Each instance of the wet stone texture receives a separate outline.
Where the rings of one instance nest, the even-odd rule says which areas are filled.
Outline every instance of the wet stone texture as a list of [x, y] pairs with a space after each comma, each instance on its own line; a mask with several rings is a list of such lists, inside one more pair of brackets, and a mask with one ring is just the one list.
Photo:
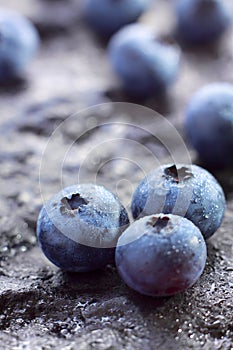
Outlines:
[[[233, 254], [232, 250], [233, 238], [233, 171], [216, 172], [216, 175], [226, 191], [228, 204], [223, 225], [208, 242], [208, 259], [205, 272], [193, 288], [174, 297], [157, 299], [142, 296], [128, 289], [120, 279], [114, 266], [107, 266], [104, 270], [82, 274], [67, 274], [52, 266], [43, 256], [37, 245], [35, 232], [37, 216], [44, 200], [64, 187], [79, 182], [97, 182], [117, 193], [128, 210], [133, 190], [144, 174], [157, 165], [171, 160], [170, 150], [179, 162], [184, 162], [188, 159], [184, 146], [166, 120], [172, 123], [182, 135], [183, 111], [192, 93], [205, 83], [221, 80], [233, 81], [233, 31], [228, 33], [216, 46], [200, 49], [183, 49], [182, 63], [179, 78], [166, 97], [146, 101], [145, 105], [167, 117], [163, 120], [151, 110], [125, 103], [130, 101], [119, 89], [119, 84], [111, 71], [106, 54], [106, 43], [99, 41], [85, 24], [80, 13], [81, 1], [73, 0], [26, 0], [18, 2], [10, 0], [7, 6], [20, 10], [34, 21], [42, 36], [42, 44], [40, 52], [27, 71], [26, 78], [1, 87], [0, 96], [1, 115], [0, 120], [0, 331], [0, 349], [97, 349], [101, 350], [114, 349], [159, 349], [163, 350], [182, 349], [233, 349]], [[173, 20], [170, 1], [157, 0], [153, 10], [142, 18], [160, 34], [167, 35], [171, 30]], [[192, 160], [196, 163], [195, 153], [191, 151]], [[126, 102], [122, 104], [110, 104], [117, 101]]]

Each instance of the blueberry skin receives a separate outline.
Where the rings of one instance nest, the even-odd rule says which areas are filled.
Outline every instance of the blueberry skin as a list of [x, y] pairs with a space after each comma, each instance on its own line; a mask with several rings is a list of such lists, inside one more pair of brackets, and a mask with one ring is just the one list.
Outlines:
[[180, 51], [177, 46], [165, 44], [155, 39], [153, 33], [145, 26], [141, 24], [132, 24], [123, 28], [112, 37], [109, 43], [108, 49], [110, 61], [113, 69], [122, 82], [124, 88], [129, 95], [147, 98], [164, 92], [169, 85], [173, 83], [177, 76], [180, 62]]
[[128, 286], [140, 293], [151, 296], [166, 296], [173, 295], [190, 287], [198, 280], [204, 269], [206, 261], [206, 245], [200, 230], [190, 221], [179, 216], [158, 214], [156, 215], [148, 216], [134, 222], [122, 235], [119, 239], [116, 250], [116, 264], [119, 274]]
[[19, 13], [4, 9], [0, 9], [0, 82], [5, 82], [6, 80], [14, 78], [21, 74], [27, 66], [30, 61], [35, 54], [38, 48], [39, 44], [39, 36], [36, 29], [31, 21], [19, 14]]
[[167, 214], [170, 213], [184, 217], [193, 222], [201, 231], [205, 239], [213, 235], [220, 226], [222, 222], [226, 206], [225, 196], [221, 187], [215, 178], [207, 171], [200, 167], [195, 165], [174, 164], [167, 164], [153, 170], [140, 182], [133, 195], [131, 208], [134, 219], [153, 214], [163, 213]]
[[102, 186], [90, 184], [81, 184], [68, 187], [51, 198], [43, 207], [40, 213], [37, 224], [37, 236], [40, 247], [47, 258], [54, 264], [62, 269], [67, 271], [80, 272], [95, 270], [103, 267], [108, 264], [114, 263], [115, 251], [116, 244], [119, 237], [129, 223], [128, 215], [125, 209], [121, 204], [116, 196]]
[[230, 12], [225, 6], [222, 2], [222, 0], [179, 0], [176, 6], [177, 24], [176, 31], [181, 40], [191, 44], [203, 44], [214, 41], [220, 37], [224, 33], [228, 27], [231, 21]]
[[222, 168], [230, 166], [233, 166], [233, 85], [225, 83], [216, 83], [207, 85], [197, 92], [192, 98], [187, 108], [185, 118], [185, 127], [188, 139], [192, 145], [197, 151], [200, 157], [207, 166], [214, 168]]
[[107, 36], [111, 35], [122, 27], [126, 25], [134, 22], [146, 11], [151, 0], [89, 0], [85, 0], [84, 5], [84, 15], [89, 23], [97, 33]]

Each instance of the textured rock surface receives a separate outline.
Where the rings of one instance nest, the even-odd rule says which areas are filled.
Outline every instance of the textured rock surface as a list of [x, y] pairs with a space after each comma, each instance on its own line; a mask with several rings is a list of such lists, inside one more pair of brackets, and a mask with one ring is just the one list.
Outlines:
[[[228, 171], [216, 174], [224, 187], [229, 201], [223, 225], [208, 243], [208, 262], [204, 273], [195, 286], [184, 293], [171, 298], [156, 299], [143, 297], [128, 289], [120, 279], [114, 267], [109, 265], [105, 270], [81, 275], [67, 274], [55, 268], [45, 259], [37, 246], [35, 234], [36, 220], [43, 201], [40, 191], [45, 199], [64, 186], [80, 181], [97, 181], [117, 193], [128, 210], [133, 189], [144, 174], [160, 162], [165, 162], [170, 156], [164, 145], [169, 144], [180, 162], [186, 156], [182, 145], [169, 130], [169, 126], [150, 111], [129, 105], [105, 105], [66, 119], [71, 115], [93, 105], [107, 102], [128, 100], [117, 89], [118, 83], [111, 72], [106, 56], [105, 47], [83, 23], [80, 13], [80, 1], [10, 0], [7, 6], [18, 9], [31, 17], [39, 29], [43, 39], [40, 53], [29, 68], [26, 79], [1, 88], [0, 95], [0, 209], [0, 349], [97, 349], [101, 350], [114, 349], [211, 349], [233, 349], [232, 307], [233, 303], [233, 171]], [[146, 105], [163, 114], [182, 133], [183, 110], [191, 94], [205, 83], [218, 80], [233, 81], [233, 32], [228, 33], [218, 45], [201, 50], [184, 49], [182, 66], [179, 79], [166, 98], [147, 101]], [[169, 1], [158, 0], [153, 11], [141, 19], [166, 35], [170, 28], [166, 26], [171, 15]], [[162, 142], [152, 135], [159, 132]], [[41, 170], [39, 186], [39, 170], [41, 165]]]

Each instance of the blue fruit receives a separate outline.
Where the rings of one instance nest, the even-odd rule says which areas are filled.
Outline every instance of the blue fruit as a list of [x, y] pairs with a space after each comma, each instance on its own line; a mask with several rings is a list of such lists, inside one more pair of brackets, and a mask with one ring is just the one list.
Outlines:
[[180, 216], [159, 214], [145, 217], [133, 223], [122, 235], [119, 239], [116, 250], [116, 265], [120, 275], [128, 286], [140, 293], [151, 296], [169, 296], [185, 290], [194, 284], [203, 272], [206, 261], [206, 245], [200, 230], [190, 221]]
[[176, 46], [172, 46], [155, 40], [153, 33], [146, 27], [140, 24], [133, 24], [127, 26], [119, 31], [111, 38], [108, 49], [109, 53], [110, 61], [115, 72], [122, 82], [123, 86], [127, 93], [133, 96], [149, 97], [163, 92], [175, 79], [178, 73], [180, 58], [180, 51]]
[[37, 229], [38, 242], [43, 252], [48, 259], [57, 266], [66, 271], [83, 272], [98, 269], [106, 265], [114, 262], [115, 249], [118, 238], [129, 223], [128, 215], [116, 196], [103, 187], [90, 184], [83, 184], [68, 187], [51, 198], [43, 207], [38, 218]]
[[4, 82], [8, 79], [14, 78], [15, 77], [22, 73], [27, 66], [29, 62], [37, 51], [39, 44], [39, 37], [37, 31], [31, 22], [27, 19], [21, 15], [16, 12], [11, 11], [3, 9], [0, 9], [0, 82]]
[[201, 44], [211, 42], [219, 38], [227, 28], [229, 25], [231, 18], [229, 14], [230, 10], [223, 4], [222, 0], [179, 0], [176, 6], [177, 20], [177, 33], [181, 39], [191, 44]]
[[185, 128], [190, 142], [197, 151], [200, 157], [206, 165], [215, 168], [221, 168], [229, 166], [233, 166], [233, 85], [225, 83], [217, 83], [215, 84], [209, 84], [197, 92], [192, 98], [187, 108], [185, 120]]
[[225, 197], [222, 188], [213, 176], [207, 171], [196, 165], [185, 165], [181, 164], [173, 165], [168, 164], [151, 171], [139, 184], [134, 193], [131, 208], [134, 219], [153, 214], [164, 213], [170, 213], [184, 217], [192, 221], [200, 230], [206, 239], [213, 235], [220, 226], [222, 222], [226, 206]]
[[84, 12], [85, 16], [90, 24], [94, 29], [98, 33], [106, 36], [110, 35], [125, 25], [136, 21], [141, 15], [148, 7], [150, 0], [85, 0], [84, 5]]

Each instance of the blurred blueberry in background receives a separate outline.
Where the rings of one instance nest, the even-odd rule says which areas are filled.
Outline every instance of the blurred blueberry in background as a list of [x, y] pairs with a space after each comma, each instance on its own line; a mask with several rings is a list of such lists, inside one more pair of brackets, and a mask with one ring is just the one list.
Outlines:
[[230, 15], [230, 7], [229, 10], [222, 0], [178, 0], [176, 5], [177, 22], [177, 26], [176, 31], [180, 39], [190, 44], [202, 44], [206, 43], [211, 42], [219, 38], [225, 31], [228, 27], [231, 21], [232, 15]]
[[118, 30], [125, 25], [136, 21], [147, 9], [151, 0], [84, 0], [84, 15], [89, 23], [96, 32], [105, 36], [108, 36]]
[[147, 27], [141, 24], [132, 24], [125, 27], [118, 32], [111, 38], [108, 49], [110, 61], [115, 72], [120, 79], [126, 92], [130, 95], [137, 97], [141, 97], [145, 98], [157, 95], [163, 93], [170, 84], [174, 82], [178, 74], [180, 59], [180, 49], [176, 46], [161, 42], [155, 38], [153, 32]]
[[39, 36], [36, 29], [30, 20], [26, 18], [19, 13], [8, 10], [1, 8], [0, 11], [0, 83], [16, 77], [22, 74], [27, 67], [28, 64], [37, 51], [39, 44]]
[[185, 118], [185, 127], [189, 141], [197, 151], [202, 161], [207, 165], [214, 168], [223, 168], [229, 166], [233, 166], [233, 85], [229, 83], [213, 83], [205, 86], [195, 93], [191, 99], [187, 108]]

